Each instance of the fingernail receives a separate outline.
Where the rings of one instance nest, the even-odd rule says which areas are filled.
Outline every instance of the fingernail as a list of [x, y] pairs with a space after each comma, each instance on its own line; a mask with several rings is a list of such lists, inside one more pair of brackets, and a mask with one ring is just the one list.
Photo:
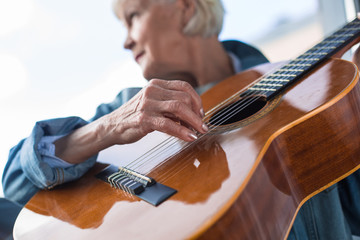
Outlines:
[[193, 133], [189, 133], [189, 137], [193, 139], [193, 140], [197, 140], [199, 138]]
[[202, 117], [206, 116], [205, 115], [203, 108], [201, 108], [200, 111], [201, 118]]
[[208, 127], [205, 123], [203, 123], [202, 128], [205, 132], [208, 132], [209, 128]]

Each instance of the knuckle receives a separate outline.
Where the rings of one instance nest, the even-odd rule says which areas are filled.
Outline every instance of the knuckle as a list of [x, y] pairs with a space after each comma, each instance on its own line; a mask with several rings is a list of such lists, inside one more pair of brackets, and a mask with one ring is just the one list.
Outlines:
[[192, 89], [191, 85], [187, 82], [183, 81], [180, 81], [180, 84], [182, 88], [185, 88], [183, 89], [190, 91], [188, 90], [192, 90]]
[[150, 97], [153, 91], [154, 91], [155, 86], [154, 84], [150, 84], [144, 88], [143, 92], [143, 96], [146, 98]]
[[149, 117], [145, 114], [140, 114], [136, 119], [136, 125], [140, 131], [144, 134], [145, 134], [149, 133], [152, 129], [151, 124], [148, 124], [153, 122], [151, 121], [149, 121]]
[[165, 118], [155, 118], [157, 119], [152, 119], [151, 124], [151, 126], [150, 124], [152, 130], [156, 130], [164, 132], [168, 131], [166, 129], [168, 125], [167, 123], [167, 119]]
[[174, 113], [180, 112], [180, 111], [182, 107], [182, 103], [178, 101], [171, 101], [169, 105], [169, 108], [170, 112], [176, 112]]
[[154, 85], [160, 84], [159, 83], [160, 80], [155, 78], [156, 79], [151, 79], [149, 82], [149, 84]]
[[165, 118], [162, 118], [158, 120], [157, 124], [160, 129], [165, 129], [167, 126], [167, 122]]
[[142, 126], [146, 121], [146, 115], [144, 114], [138, 114], [136, 118], [134, 120], [136, 126]]
[[187, 105], [191, 105], [192, 103], [192, 99], [190, 95], [191, 94], [185, 93], [184, 93], [182, 97], [182, 99]]

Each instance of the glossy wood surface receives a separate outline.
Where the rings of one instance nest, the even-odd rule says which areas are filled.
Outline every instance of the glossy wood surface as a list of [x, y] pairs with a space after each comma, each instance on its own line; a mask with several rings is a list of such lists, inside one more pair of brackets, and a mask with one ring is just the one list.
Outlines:
[[[230, 131], [223, 129], [204, 139], [197, 144], [159, 166], [155, 163], [148, 174], [162, 184], [175, 188], [178, 192], [159, 206], [155, 207], [119, 190], [112, 189], [109, 185], [94, 178], [94, 174], [105, 166], [99, 163], [86, 176], [75, 182], [69, 183], [50, 191], [42, 191], [35, 195], [21, 212], [15, 225], [14, 235], [16, 239], [183, 239], [191, 238], [210, 239], [285, 239], [298, 209], [308, 198], [359, 168], [360, 140], [360, 116], [358, 72], [354, 64], [339, 59], [331, 59], [303, 79], [284, 94], [281, 100], [273, 110], [250, 124]], [[209, 110], [228, 97], [257, 79], [275, 65], [267, 64], [237, 75], [222, 82], [202, 96], [205, 109]], [[121, 155], [113, 158], [122, 165]]]

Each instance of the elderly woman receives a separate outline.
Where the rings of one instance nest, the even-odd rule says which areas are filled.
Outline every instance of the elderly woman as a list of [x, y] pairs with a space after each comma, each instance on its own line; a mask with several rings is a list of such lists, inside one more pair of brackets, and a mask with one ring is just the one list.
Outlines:
[[203, 113], [201, 100], [194, 88], [199, 92], [243, 69], [268, 61], [258, 50], [239, 42], [219, 43], [218, 36], [222, 26], [223, 8], [220, 1], [210, 0], [195, 1], [191, 0], [162, 1], [148, 0], [134, 0], [124, 1], [120, 0], [115, 3], [115, 11], [127, 30], [127, 37], [123, 47], [132, 51], [135, 60], [141, 67], [144, 77], [151, 82], [143, 89], [127, 89], [121, 92], [112, 103], [100, 105], [94, 117], [89, 121], [74, 117], [41, 121], [36, 124], [31, 135], [12, 149], [3, 175], [4, 190], [7, 197], [21, 204], [25, 204], [39, 189], [50, 189], [57, 185], [79, 178], [95, 163], [98, 152], [115, 144], [125, 144], [135, 142], [154, 130], [161, 131], [187, 141], [196, 140], [196, 132], [205, 133], [208, 127], [202, 122]]
[[[201, 121], [204, 114], [199, 94], [218, 82], [238, 72], [261, 63], [267, 62], [266, 58], [256, 49], [243, 43], [235, 41], [219, 42], [218, 35], [221, 30], [223, 17], [223, 8], [220, 0], [117, 0], [114, 6], [115, 12], [127, 30], [127, 37], [123, 46], [132, 52], [134, 59], [141, 67], [144, 76], [150, 83], [142, 89], [124, 89], [112, 103], [100, 105], [97, 109], [96, 115], [89, 121], [74, 117], [55, 119], [37, 122], [30, 136], [11, 149], [8, 162], [4, 171], [3, 179], [4, 191], [7, 198], [23, 205], [40, 189], [50, 189], [57, 185], [79, 178], [94, 165], [98, 152], [113, 145], [131, 143], [137, 141], [152, 131], [161, 131], [187, 141], [195, 141], [197, 132], [206, 133], [209, 128]], [[342, 226], [334, 226], [324, 221], [322, 213], [312, 207], [319, 202], [315, 198], [300, 212], [289, 238], [301, 237], [301, 239], [325, 236], [330, 236], [342, 239], [351, 235], [338, 202], [331, 200], [329, 206], [337, 207], [331, 216]], [[321, 205], [326, 206], [326, 193]]]

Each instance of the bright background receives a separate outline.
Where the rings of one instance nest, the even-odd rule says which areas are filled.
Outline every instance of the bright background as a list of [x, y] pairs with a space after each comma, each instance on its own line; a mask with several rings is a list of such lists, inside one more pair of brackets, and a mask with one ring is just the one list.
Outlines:
[[[111, 6], [112, 0], [64, 0], [60, 1], [38, 0], [0, 0], [0, 109], [1, 113], [0, 124], [0, 176], [6, 163], [9, 149], [24, 137], [28, 136], [34, 124], [37, 120], [74, 115], [89, 119], [99, 103], [111, 101], [121, 89], [131, 86], [141, 86], [145, 83], [138, 68], [132, 60], [130, 54], [122, 49], [125, 32], [113, 13]], [[227, 13], [221, 39], [239, 39], [255, 45], [261, 49], [270, 60], [275, 61], [293, 58], [322, 38], [322, 30], [319, 21], [317, 0], [223, 0]], [[0, 186], [0, 197], [3, 190]]]

